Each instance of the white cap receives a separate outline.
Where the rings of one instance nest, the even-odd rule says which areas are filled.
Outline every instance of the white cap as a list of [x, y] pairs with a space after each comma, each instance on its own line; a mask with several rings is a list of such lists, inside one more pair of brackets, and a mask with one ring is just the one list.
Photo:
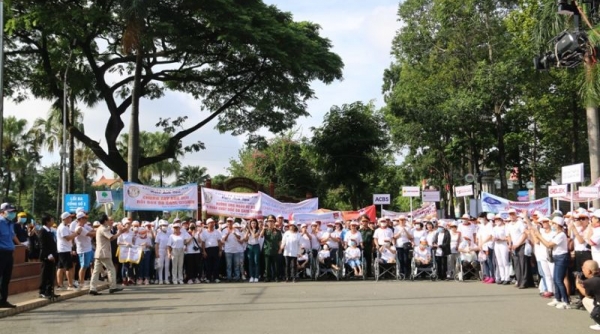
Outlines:
[[542, 214], [539, 210], [535, 210], [532, 215], [532, 216], [535, 215], [539, 217], [543, 216], [542, 215]]
[[387, 222], [386, 218], [382, 217], [383, 218], [379, 218], [378, 222], [381, 223], [386, 223]]
[[173, 223], [172, 226], [173, 228], [177, 228], [181, 227], [181, 224], [179, 223]]
[[100, 226], [100, 222], [98, 221], [94, 221], [93, 223], [93, 227], [99, 227]]
[[121, 223], [124, 224], [130, 224], [131, 222], [129, 218], [126, 217], [122, 219]]
[[226, 220], [227, 222], [232, 221], [233, 223], [234, 219], [235, 218], [230, 217], [229, 216]]
[[162, 219], [160, 220], [159, 221], [159, 225], [162, 226], [168, 226], [169, 222], [168, 224], [168, 221]]
[[80, 211], [78, 213], [77, 211], [76, 218], [77, 219], [85, 218], [88, 216], [84, 213], [86, 212]]
[[216, 222], [213, 220], [215, 219], [210, 218], [209, 217], [206, 221], [207, 224], [212, 223]]
[[283, 215], [279, 214], [279, 216], [278, 214], [276, 218], [284, 218]]
[[600, 218], [600, 209], [595, 209], [592, 215], [593, 216], [599, 218]]
[[493, 213], [488, 213], [486, 217], [488, 221], [489, 220], [494, 220], [495, 216]]
[[407, 219], [405, 215], [401, 215], [397, 218], [400, 220], [406, 220]]
[[448, 226], [452, 226], [456, 227], [457, 225], [456, 221], [452, 221], [448, 223]]
[[70, 217], [72, 215], [68, 212], [63, 212], [61, 215], [61, 219], [64, 220]]
[[462, 215], [461, 219], [468, 219], [466, 220], [470, 219], [470, 217], [468, 213], [467, 215], [466, 213]]
[[564, 226], [564, 219], [561, 217], [557, 216], [552, 219], [552, 223], [554, 223], [560, 226]]
[[545, 216], [541, 216], [539, 217], [540, 221], [544, 222], [542, 221], [548, 221], [549, 223], [550, 219], [550, 218]]
[[514, 213], [515, 215], [517, 213], [515, 209], [513, 208], [512, 208], [508, 210], [509, 215], [510, 214]]
[[77, 213], [81, 212], [85, 212], [84, 209], [85, 208], [80, 207], [78, 208], [77, 208], [75, 212]]

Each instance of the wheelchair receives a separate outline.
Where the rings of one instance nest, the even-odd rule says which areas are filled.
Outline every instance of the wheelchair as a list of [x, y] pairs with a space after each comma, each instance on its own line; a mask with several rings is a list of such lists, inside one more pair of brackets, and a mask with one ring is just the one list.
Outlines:
[[325, 278], [332, 277], [339, 281], [342, 276], [343, 272], [343, 265], [342, 261], [343, 255], [340, 254], [341, 249], [337, 249], [334, 253], [332, 249], [330, 252], [333, 253], [329, 258], [332, 264], [339, 268], [337, 270], [332, 267], [328, 267], [317, 258], [312, 262], [315, 262], [314, 281]]
[[342, 278], [347, 279], [359, 279], [366, 280], [366, 271], [367, 269], [365, 261], [364, 251], [361, 249], [361, 255], [360, 259], [361, 263], [361, 276], [355, 276], [354, 271], [347, 263], [346, 253], [344, 250], [342, 260], [343, 266], [341, 267], [342, 271]]
[[481, 265], [477, 260], [476, 255], [471, 261], [465, 260], [461, 254], [456, 262], [455, 269], [454, 280], [458, 282], [464, 282], [469, 280], [480, 281], [483, 279], [483, 269]]
[[438, 279], [437, 270], [437, 265], [435, 259], [435, 250], [430, 250], [430, 263], [425, 266], [417, 266], [416, 261], [414, 255], [411, 260], [411, 267], [410, 280], [413, 281], [418, 278], [432, 279], [430, 281], [434, 281]]
[[393, 257], [394, 263], [384, 263], [381, 257], [381, 253], [378, 248], [377, 252], [377, 256], [373, 264], [374, 268], [375, 281], [379, 281], [380, 278], [390, 277], [396, 280], [402, 280], [403, 276], [400, 272], [400, 267], [395, 256]]

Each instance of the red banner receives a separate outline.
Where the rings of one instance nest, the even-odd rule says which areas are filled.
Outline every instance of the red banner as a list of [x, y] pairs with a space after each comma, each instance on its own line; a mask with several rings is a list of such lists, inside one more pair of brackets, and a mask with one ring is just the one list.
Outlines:
[[352, 220], [358, 220], [359, 217], [363, 215], [367, 215], [373, 223], [377, 220], [376, 215], [376, 205], [372, 205], [367, 207], [361, 209], [357, 211], [342, 211], [343, 220], [345, 221]]

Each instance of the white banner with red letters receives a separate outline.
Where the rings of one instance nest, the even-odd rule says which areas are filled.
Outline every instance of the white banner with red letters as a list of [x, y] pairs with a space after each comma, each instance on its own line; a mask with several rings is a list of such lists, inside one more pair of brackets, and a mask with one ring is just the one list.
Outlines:
[[129, 182], [125, 182], [123, 186], [123, 197], [124, 209], [127, 211], [163, 211], [186, 210], [198, 210], [198, 189], [197, 184], [190, 184], [178, 187], [165, 188], [153, 187]]
[[486, 192], [482, 192], [481, 203], [483, 212], [499, 213], [513, 209], [520, 211], [526, 209], [530, 215], [535, 211], [540, 211], [543, 215], [548, 216], [551, 214], [551, 202], [549, 197], [533, 201], [525, 202], [516, 202], [497, 196], [490, 194]]
[[427, 205], [412, 211], [413, 212], [403, 212], [405, 213], [391, 211], [387, 210], [382, 210], [382, 214], [384, 217], [388, 217], [392, 219], [397, 218], [402, 215], [408, 218], [411, 214], [413, 218], [417, 219], [423, 218], [428, 215], [436, 216], [437, 212], [435, 203], [431, 203]]
[[289, 203], [281, 202], [276, 199], [271, 197], [265, 193], [259, 192], [260, 196], [260, 209], [263, 217], [270, 215], [275, 215], [273, 216], [281, 215], [287, 219], [291, 214], [296, 213], [308, 213], [313, 212], [318, 210], [318, 198], [312, 198], [302, 201], [298, 203]]
[[206, 211], [210, 215], [224, 216], [240, 218], [259, 218], [262, 216], [260, 207], [261, 197], [259, 193], [242, 193], [223, 191], [202, 187], [201, 189], [202, 211]]

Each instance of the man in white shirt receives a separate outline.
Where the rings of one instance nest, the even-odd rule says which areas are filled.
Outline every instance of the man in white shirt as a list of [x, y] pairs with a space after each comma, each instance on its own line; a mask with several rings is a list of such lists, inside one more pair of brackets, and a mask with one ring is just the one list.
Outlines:
[[[235, 280], [236, 281], [240, 281], [241, 277], [240, 268], [240, 262], [243, 263], [243, 257], [242, 236], [239, 230], [241, 227], [237, 222], [234, 227], [234, 219], [230, 217], [226, 219], [227, 227], [222, 232], [222, 241], [224, 245], [225, 258], [226, 262], [226, 267], [227, 281]], [[233, 268], [233, 277], [232, 274], [232, 266]]]
[[222, 232], [215, 228], [215, 222], [211, 217], [207, 221], [208, 227], [202, 231], [201, 240], [202, 252], [206, 262], [206, 279], [213, 283], [219, 283], [218, 275], [219, 273], [219, 262], [222, 252]]
[[460, 232], [462, 237], [464, 238], [468, 238], [472, 241], [476, 241], [476, 231], [477, 227], [476, 225], [472, 223], [471, 218], [468, 214], [465, 214], [461, 217], [462, 223], [458, 226], [457, 231]]
[[586, 239], [587, 243], [591, 246], [591, 255], [593, 260], [600, 263], [600, 209], [594, 211], [591, 221], [592, 225], [591, 226], [592, 228], [587, 230], [587, 235]]
[[64, 289], [62, 287], [65, 274], [67, 272], [68, 290], [75, 290], [74, 281], [74, 273], [75, 269], [73, 265], [72, 257], [73, 249], [73, 241], [78, 234], [70, 231], [69, 227], [72, 221], [71, 214], [68, 212], [64, 212], [61, 217], [62, 222], [57, 229], [57, 243], [58, 259], [57, 282], [60, 290]]
[[410, 271], [409, 252], [412, 247], [411, 243], [413, 239], [412, 232], [410, 228], [406, 226], [406, 217], [402, 214], [398, 219], [394, 219], [395, 225], [393, 238], [395, 241], [396, 252], [398, 263], [400, 267], [400, 272], [405, 275], [406, 278], [409, 275]]
[[510, 222], [507, 224], [509, 248], [512, 252], [514, 264], [514, 269], [517, 282], [516, 286], [520, 289], [524, 289], [527, 288], [527, 280], [529, 273], [529, 264], [525, 255], [525, 248], [527, 241], [526, 225], [518, 217], [515, 209], [508, 210]]
[[373, 237], [373, 241], [375, 245], [376, 249], [378, 249], [383, 245], [385, 240], [392, 240], [393, 238], [393, 232], [391, 228], [388, 228], [388, 224], [386, 219], [381, 217], [378, 221], [379, 225], [379, 229], [378, 227], [374, 232]]
[[488, 283], [495, 283], [495, 265], [494, 261], [495, 257], [493, 237], [494, 233], [493, 227], [493, 221], [496, 216], [492, 213], [488, 213], [480, 216], [479, 220], [480, 222], [480, 226], [477, 237], [479, 249], [486, 254], [486, 260], [483, 264], [483, 269], [484, 275], [483, 282]]
[[82, 211], [76, 214], [76, 219], [77, 225], [70, 231], [78, 234], [75, 238], [76, 250], [79, 259], [80, 269], [78, 274], [79, 286], [83, 286], [85, 279], [85, 275], [93, 260], [94, 256], [94, 252], [92, 248], [92, 237], [95, 237], [95, 230], [87, 224], [88, 216]]

